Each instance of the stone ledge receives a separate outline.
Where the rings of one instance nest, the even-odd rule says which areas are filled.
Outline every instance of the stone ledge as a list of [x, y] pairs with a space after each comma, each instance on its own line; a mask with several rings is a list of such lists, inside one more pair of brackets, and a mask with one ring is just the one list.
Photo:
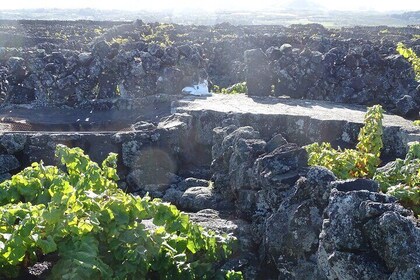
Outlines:
[[[211, 134], [211, 130], [226, 121], [226, 119], [241, 126], [249, 125], [258, 128], [263, 137], [271, 137], [273, 133], [280, 132], [290, 141], [302, 145], [318, 141], [328, 141], [343, 148], [352, 147], [357, 141], [357, 136], [366, 112], [366, 107], [353, 105], [338, 104], [324, 101], [300, 100], [286, 98], [262, 97], [255, 98], [240, 94], [230, 95], [216, 94], [208, 98], [186, 97], [172, 104], [171, 113], [188, 113], [197, 119], [196, 128], [199, 142], [207, 145], [206, 141], [211, 141], [211, 137], [204, 137]], [[408, 142], [420, 140], [420, 128], [413, 125], [412, 121], [405, 119], [399, 116], [384, 114], [384, 149], [383, 153], [385, 157], [401, 157], [405, 155]]]

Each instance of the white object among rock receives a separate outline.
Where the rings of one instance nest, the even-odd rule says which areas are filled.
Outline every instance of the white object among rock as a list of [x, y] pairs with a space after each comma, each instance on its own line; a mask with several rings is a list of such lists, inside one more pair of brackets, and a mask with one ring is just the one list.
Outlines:
[[212, 95], [208, 90], [208, 84], [207, 80], [205, 80], [201, 83], [196, 84], [198, 85], [194, 85], [191, 87], [186, 87], [182, 89], [182, 91], [184, 94], [188, 94], [198, 96], [208, 96]]

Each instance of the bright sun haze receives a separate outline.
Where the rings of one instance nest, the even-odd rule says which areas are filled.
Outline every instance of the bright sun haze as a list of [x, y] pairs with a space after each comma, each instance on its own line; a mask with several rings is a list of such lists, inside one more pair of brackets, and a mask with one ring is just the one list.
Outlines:
[[333, 10], [372, 10], [381, 11], [404, 10], [420, 10], [420, 0], [405, 0], [403, 6], [399, 1], [389, 0], [373, 0], [369, 1], [363, 0], [341, 1], [333, 0], [263, 0], [258, 1], [252, 0], [214, 0], [208, 1], [186, 0], [180, 0], [176, 1], [170, 0], [140, 1], [127, 0], [111, 1], [90, 0], [92, 1], [78, 0], [67, 1], [47, 0], [16, 0], [14, 1], [4, 1], [0, 6], [0, 10], [5, 9], [45, 8], [85, 8], [108, 9], [133, 10], [162, 9], [168, 9], [181, 10], [191, 8], [197, 8], [210, 11], [219, 9], [234, 10], [258, 10], [274, 8], [293, 7], [301, 8], [307, 4], [314, 5], [324, 9]]

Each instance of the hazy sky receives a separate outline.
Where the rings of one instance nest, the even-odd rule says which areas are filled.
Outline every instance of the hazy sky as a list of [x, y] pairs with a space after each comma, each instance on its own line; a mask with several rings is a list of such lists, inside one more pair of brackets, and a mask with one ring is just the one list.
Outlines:
[[157, 9], [168, 8], [177, 10], [181, 10], [187, 7], [201, 8], [211, 11], [219, 8], [232, 9], [241, 9], [258, 10], [263, 8], [278, 7], [290, 5], [294, 2], [297, 3], [303, 3], [307, 2], [317, 4], [324, 8], [334, 10], [375, 10], [380, 11], [403, 10], [420, 10], [420, 0], [406, 0], [402, 1], [390, 0], [353, 0], [349, 1], [345, 0], [175, 0], [106, 0], [14, 0], [1, 0], [0, 9], [42, 8], [88, 8], [132, 10], [149, 9]]

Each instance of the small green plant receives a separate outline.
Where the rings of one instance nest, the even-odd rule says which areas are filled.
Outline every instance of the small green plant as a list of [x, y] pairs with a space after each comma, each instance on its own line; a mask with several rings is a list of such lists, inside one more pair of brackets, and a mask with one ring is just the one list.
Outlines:
[[156, 26], [156, 30], [159, 31], [168, 31], [176, 29], [174, 28], [176, 27], [172, 24], [168, 23], [158, 23], [160, 24]]
[[233, 270], [229, 270], [226, 274], [226, 280], [239, 280], [243, 279], [243, 276], [241, 272], [238, 272]]
[[123, 45], [128, 43], [131, 40], [127, 38], [123, 38], [119, 36], [118, 37], [112, 38], [110, 43], [112, 44], [114, 43], [118, 43], [119, 45]]
[[96, 28], [95, 27], [94, 32], [96, 35], [101, 35], [105, 32], [103, 28]]
[[369, 108], [365, 116], [364, 125], [360, 131], [358, 137], [358, 143], [355, 149], [347, 149], [341, 150], [339, 147], [337, 150], [333, 148], [330, 143], [315, 143], [305, 146], [308, 153], [308, 165], [314, 165], [323, 166], [331, 170], [338, 178], [345, 179], [359, 177], [373, 177], [377, 167], [380, 162], [380, 151], [383, 146], [382, 138], [383, 130], [382, 126], [383, 110], [379, 104]]
[[217, 85], [213, 85], [213, 89], [212, 90], [216, 93], [227, 94], [231, 94], [246, 93], [247, 91], [247, 87], [246, 82], [240, 82], [228, 87], [229, 88], [221, 88]]
[[147, 34], [142, 34], [143, 40], [144, 40], [149, 43], [154, 43], [159, 45], [163, 48], [170, 46], [172, 46], [174, 42], [171, 40], [169, 35], [170, 31], [174, 30], [175, 26], [171, 24], [161, 23], [153, 29], [151, 26], [150, 30], [150, 34], [146, 35]]
[[416, 80], [419, 81], [420, 81], [420, 59], [416, 54], [411, 48], [407, 48], [403, 43], [399, 42], [396, 49], [398, 53], [408, 60], [411, 63], [416, 76]]
[[399, 199], [400, 203], [406, 207], [413, 210], [416, 215], [420, 215], [420, 142], [414, 142], [409, 145], [409, 151], [404, 159], [398, 159], [382, 168], [377, 169], [379, 162], [380, 151], [383, 146], [382, 139], [382, 127], [383, 109], [378, 105], [369, 108], [365, 117], [364, 126], [361, 130], [358, 137], [358, 143], [355, 149], [336, 150], [331, 147], [330, 143], [312, 144], [305, 147], [308, 152], [309, 159], [307, 164], [323, 166], [333, 171], [336, 176], [341, 179], [345, 179], [359, 177], [368, 177], [378, 181], [381, 191], [394, 196]]
[[121, 85], [117, 84], [115, 90], [115, 95], [120, 96], [121, 96], [121, 91], [120, 86]]
[[56, 154], [62, 166], [45, 166], [41, 163], [34, 163], [7, 181], [0, 184], [0, 279], [18, 277], [21, 268], [29, 266], [49, 254], [58, 255], [48, 279], [242, 279], [241, 272], [225, 271], [220, 268], [222, 261], [232, 253], [233, 237], [208, 231], [191, 222], [186, 214], [181, 213], [175, 206], [147, 197], [141, 198], [125, 193], [117, 187], [116, 154], [110, 154], [101, 165], [91, 161], [80, 148], [70, 148], [58, 144]]
[[418, 126], [420, 126], [420, 120], [415, 120], [414, 122], [413, 120], [413, 125]]
[[405, 159], [398, 159], [390, 164], [389, 168], [385, 167], [378, 170], [374, 177], [379, 183], [381, 190], [398, 198], [403, 205], [411, 209], [418, 215], [420, 214], [420, 142], [414, 142], [409, 144], [409, 150], [406, 155]]
[[61, 32], [57, 32], [54, 34], [54, 38], [55, 37], [59, 39], [61, 39], [65, 41], [68, 41], [69, 38], [67, 37], [69, 36]]

